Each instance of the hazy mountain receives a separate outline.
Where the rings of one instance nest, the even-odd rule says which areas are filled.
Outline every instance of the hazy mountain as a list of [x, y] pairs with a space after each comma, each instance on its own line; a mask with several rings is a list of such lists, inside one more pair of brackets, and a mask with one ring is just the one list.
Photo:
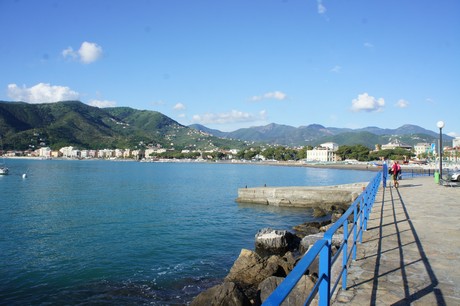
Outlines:
[[[264, 126], [253, 127], [241, 129], [231, 132], [224, 132], [209, 129], [203, 130], [197, 124], [193, 127], [220, 137], [275, 144], [292, 146], [307, 145], [315, 146], [321, 143], [330, 141], [338, 143], [340, 145], [349, 144], [347, 145], [362, 144], [372, 148], [377, 144], [384, 144], [390, 142], [391, 140], [398, 139], [410, 145], [414, 145], [421, 142], [426, 142], [430, 143], [435, 142], [439, 135], [438, 134], [415, 125], [404, 125], [396, 129], [387, 129], [375, 127], [369, 127], [358, 129], [327, 127], [317, 124], [313, 124], [296, 128], [288, 125], [281, 125], [272, 123]], [[451, 141], [452, 137], [445, 135], [443, 141]]]

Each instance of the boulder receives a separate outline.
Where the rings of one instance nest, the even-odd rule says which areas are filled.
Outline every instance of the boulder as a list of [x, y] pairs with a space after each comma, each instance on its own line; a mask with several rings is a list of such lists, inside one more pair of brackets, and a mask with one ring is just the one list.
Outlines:
[[256, 253], [263, 257], [267, 257], [273, 255], [278, 255], [283, 256], [286, 252], [291, 251], [297, 249], [300, 242], [300, 238], [293, 234], [285, 230], [276, 230], [269, 228], [264, 228], [257, 233], [255, 237], [255, 249]]
[[293, 253], [292, 252], [288, 252], [282, 257], [275, 255], [270, 256], [267, 260], [267, 264], [270, 265], [276, 265], [279, 267], [277, 271], [278, 276], [283, 276], [283, 277], [290, 273], [294, 267], [296, 263], [296, 259]]
[[224, 282], [223, 284], [217, 285], [201, 293], [191, 302], [191, 306], [213, 305], [238, 306], [247, 306], [252, 305], [250, 301], [239, 287], [235, 283], [231, 282]]
[[305, 254], [310, 247], [319, 240], [323, 239], [324, 233], [317, 233], [315, 234], [306, 236], [302, 239], [300, 243], [299, 250], [301, 254]]
[[266, 278], [274, 275], [281, 276], [285, 276], [285, 271], [278, 263], [273, 260], [265, 260], [256, 253], [250, 250], [242, 249], [241, 253], [233, 265], [225, 279], [225, 281], [234, 282], [244, 287], [252, 286], [256, 286]]
[[[304, 305], [306, 299], [312, 290], [315, 283], [308, 275], [304, 275], [299, 281], [281, 305]], [[265, 280], [260, 284], [258, 288], [260, 293], [259, 294], [261, 302], [264, 302], [276, 288], [284, 279], [279, 277], [270, 277]], [[312, 304], [316, 304], [314, 300]]]
[[319, 222], [306, 222], [293, 227], [293, 228], [295, 232], [298, 237], [302, 238], [308, 235], [316, 234], [320, 232], [320, 228], [323, 226], [330, 224], [332, 222], [329, 220], [325, 221]]
[[273, 276], [266, 279], [259, 284], [258, 288], [260, 300], [263, 303], [271, 294], [281, 283], [284, 279], [284, 277], [281, 277]]

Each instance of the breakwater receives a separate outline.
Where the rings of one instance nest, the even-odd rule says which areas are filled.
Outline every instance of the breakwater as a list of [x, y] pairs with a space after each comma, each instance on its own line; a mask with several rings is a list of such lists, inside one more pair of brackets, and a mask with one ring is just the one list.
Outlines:
[[368, 183], [363, 183], [344, 184], [340, 185], [312, 187], [308, 186], [282, 187], [265, 187], [243, 188], [238, 189], [238, 196], [235, 202], [242, 203], [248, 203], [286, 207], [313, 208], [319, 208], [328, 211], [335, 208], [342, 207], [348, 207], [358, 196], [367, 185]]

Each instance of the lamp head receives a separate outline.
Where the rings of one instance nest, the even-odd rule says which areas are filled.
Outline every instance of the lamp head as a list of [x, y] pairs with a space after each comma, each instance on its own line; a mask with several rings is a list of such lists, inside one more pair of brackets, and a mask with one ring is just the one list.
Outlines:
[[440, 129], [442, 129], [445, 125], [446, 124], [442, 121], [438, 121], [437, 123], [437, 127]]

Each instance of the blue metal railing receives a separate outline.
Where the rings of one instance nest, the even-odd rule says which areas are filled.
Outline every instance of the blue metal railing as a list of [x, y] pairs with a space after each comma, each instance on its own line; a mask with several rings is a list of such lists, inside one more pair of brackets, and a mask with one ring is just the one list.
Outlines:
[[[333, 224], [331, 228], [324, 233], [323, 239], [318, 240], [308, 251], [296, 265], [283, 281], [262, 304], [263, 306], [276, 305], [280, 305], [286, 298], [309, 268], [315, 259], [319, 258], [319, 265], [318, 278], [312, 290], [306, 300], [304, 304], [308, 306], [318, 293], [319, 295], [319, 305], [330, 305], [330, 300], [333, 293], [342, 279], [342, 289], [345, 290], [347, 285], [347, 275], [350, 259], [356, 260], [356, 256], [357, 244], [362, 242], [362, 234], [367, 228], [367, 223], [381, 180], [385, 189], [388, 172], [386, 163], [382, 170], [372, 179], [364, 190], [356, 199], [346, 212]], [[340, 246], [334, 256], [331, 250], [333, 237], [337, 233], [339, 229], [343, 229], [343, 235]], [[336, 280], [332, 279], [331, 272], [341, 254], [342, 262]], [[353, 225], [349, 231], [348, 221], [353, 213]]]

